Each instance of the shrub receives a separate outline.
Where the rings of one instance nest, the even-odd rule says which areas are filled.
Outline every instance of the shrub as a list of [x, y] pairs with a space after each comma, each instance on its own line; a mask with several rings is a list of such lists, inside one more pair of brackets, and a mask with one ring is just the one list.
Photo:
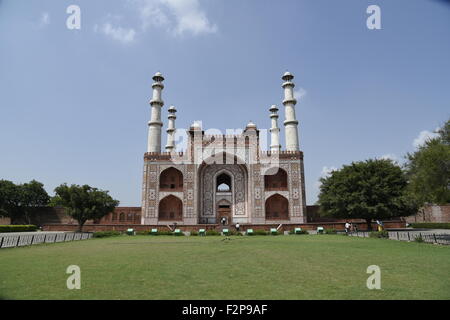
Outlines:
[[337, 230], [333, 228], [331, 229], [325, 229], [325, 234], [337, 234]]
[[237, 230], [230, 230], [229, 233], [229, 235], [234, 236], [242, 236], [242, 233], [240, 232], [235, 231]]
[[418, 235], [420, 236], [415, 237], [414, 241], [419, 243], [423, 243], [424, 241], [423, 237], [421, 236], [423, 235]]
[[295, 230], [293, 230], [289, 231], [290, 236], [291, 235], [295, 235], [295, 234], [299, 235], [308, 234], [310, 233], [306, 230], [301, 229], [299, 233], [295, 233]]
[[94, 232], [93, 237], [96, 238], [103, 238], [107, 237], [118, 236], [122, 234], [118, 231], [102, 231], [100, 232]]
[[162, 236], [166, 235], [165, 236], [169, 235], [173, 235], [173, 232], [171, 231], [159, 231], [154, 235], [164, 235]]
[[0, 232], [4, 233], [11, 232], [30, 232], [35, 231], [38, 229], [37, 226], [33, 225], [0, 225]]
[[136, 235], [150, 235], [151, 232], [149, 231], [138, 231], [137, 230]]
[[411, 224], [412, 228], [416, 228], [433, 229], [450, 229], [450, 223], [413, 223]]
[[374, 238], [389, 238], [389, 236], [388, 232], [385, 230], [381, 231], [375, 231], [369, 232], [369, 237]]
[[207, 230], [206, 232], [206, 236], [220, 236], [221, 234], [221, 233], [215, 230]]
[[267, 235], [270, 233], [267, 231], [263, 230], [259, 229], [261, 230], [254, 230], [253, 235]]
[[190, 235], [193, 236], [197, 236], [200, 234], [196, 231], [191, 231]]

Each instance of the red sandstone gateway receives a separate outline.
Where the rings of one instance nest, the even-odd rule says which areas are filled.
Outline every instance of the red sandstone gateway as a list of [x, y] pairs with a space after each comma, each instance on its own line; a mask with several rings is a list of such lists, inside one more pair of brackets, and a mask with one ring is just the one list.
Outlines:
[[282, 78], [283, 82], [285, 115], [284, 127], [286, 140], [286, 150], [282, 151], [279, 139], [278, 110], [277, 106], [270, 106], [271, 140], [270, 151], [260, 150], [260, 132], [251, 120], [241, 134], [231, 135], [210, 135], [205, 133], [199, 123], [194, 123], [187, 132], [187, 149], [183, 152], [176, 154], [174, 142], [176, 107], [169, 107], [166, 152], [161, 152], [161, 109], [164, 105], [162, 95], [164, 77], [158, 72], [153, 78], [151, 108], [151, 118], [149, 124], [148, 150], [144, 157], [144, 173], [141, 223], [145, 225], [170, 225], [176, 223], [180, 226], [215, 225], [223, 221], [226, 225], [245, 224], [275, 225], [306, 223], [306, 204], [305, 195], [303, 153], [299, 150], [297, 122], [295, 114], [294, 76], [287, 71]]

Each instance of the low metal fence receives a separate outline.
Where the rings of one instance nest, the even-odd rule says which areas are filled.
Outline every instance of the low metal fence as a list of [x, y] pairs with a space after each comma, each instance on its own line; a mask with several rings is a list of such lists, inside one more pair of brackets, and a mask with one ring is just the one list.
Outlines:
[[[433, 243], [445, 245], [450, 245], [450, 233], [447, 234], [445, 233], [424, 232], [414, 231], [389, 231], [388, 234], [389, 239], [393, 240], [404, 241], [416, 241], [420, 242]], [[349, 236], [364, 237], [369, 237], [369, 232], [352, 232], [348, 234]]]
[[70, 232], [66, 233], [47, 233], [38, 233], [26, 234], [26, 233], [6, 235], [0, 235], [0, 248], [7, 248], [27, 246], [36, 244], [49, 243], [54, 243], [72, 241], [76, 241], [89, 239], [93, 237], [93, 233], [74, 233]]
[[349, 232], [348, 235], [350, 236], [365, 237], [369, 237], [369, 232], [357, 231], [353, 232]]

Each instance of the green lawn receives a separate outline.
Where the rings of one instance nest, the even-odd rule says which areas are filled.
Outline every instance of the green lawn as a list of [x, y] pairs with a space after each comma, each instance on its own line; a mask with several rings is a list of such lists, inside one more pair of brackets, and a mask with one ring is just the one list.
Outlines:
[[[294, 235], [288, 236], [272, 236], [234, 237], [225, 242], [223, 237], [124, 236], [54, 244], [45, 244], [22, 248], [0, 249], [0, 298], [7, 299], [450, 299], [450, 247], [419, 243], [411, 243], [380, 239], [367, 239], [337, 235]], [[78, 265], [81, 269], [81, 290], [67, 290], [65, 269], [70, 265]], [[369, 290], [366, 286], [368, 265], [378, 265], [381, 269], [381, 290]]]

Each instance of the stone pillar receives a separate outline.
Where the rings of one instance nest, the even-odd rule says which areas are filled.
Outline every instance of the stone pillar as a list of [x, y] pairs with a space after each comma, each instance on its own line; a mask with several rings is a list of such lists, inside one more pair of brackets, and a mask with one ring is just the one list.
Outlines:
[[151, 119], [149, 123], [148, 142], [148, 147], [147, 152], [152, 152], [161, 153], [161, 129], [163, 124], [161, 121], [161, 108], [163, 107], [164, 103], [161, 96], [162, 91], [164, 87], [163, 83], [164, 79], [161, 73], [157, 72], [153, 78], [154, 82], [152, 86], [153, 92], [153, 96], [150, 102], [151, 108]]
[[175, 125], [176, 116], [175, 113], [177, 112], [176, 107], [172, 106], [168, 109], [169, 114], [168, 118], [167, 139], [166, 152], [170, 152], [174, 151], [175, 147], [175, 134], [176, 130]]
[[286, 150], [289, 151], [299, 151], [298, 126], [298, 122], [296, 119], [295, 111], [295, 107], [297, 100], [295, 99], [293, 90], [295, 85], [292, 81], [294, 77], [291, 73], [287, 72], [283, 75], [282, 79], [284, 82], [282, 86], [284, 90], [284, 97], [283, 104], [285, 107], [285, 119], [284, 124], [285, 128]]
[[279, 110], [276, 105], [272, 105], [270, 109], [269, 110], [271, 113], [270, 117], [271, 119], [271, 127], [270, 131], [271, 135], [271, 143], [270, 148], [271, 152], [278, 152], [281, 150], [281, 146], [279, 140], [279, 134], [280, 130], [278, 126], [278, 110]]

